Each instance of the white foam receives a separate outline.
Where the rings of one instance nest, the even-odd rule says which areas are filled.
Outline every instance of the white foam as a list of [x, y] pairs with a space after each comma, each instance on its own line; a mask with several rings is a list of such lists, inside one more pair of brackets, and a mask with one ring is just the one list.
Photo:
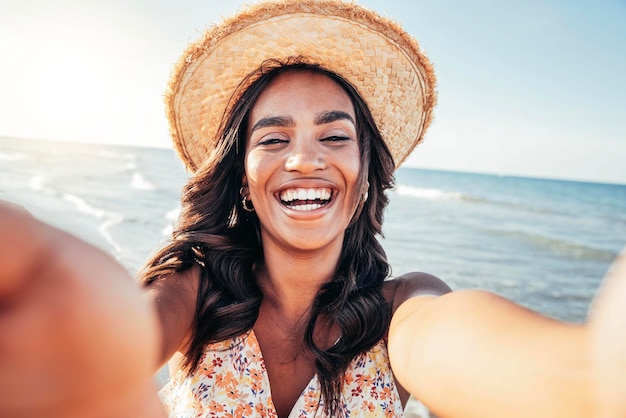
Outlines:
[[180, 213], [181, 208], [179, 207], [177, 207], [167, 212], [165, 216], [167, 220], [176, 220], [178, 217]]
[[0, 153], [0, 161], [15, 161], [23, 159], [26, 155], [23, 153]]
[[107, 158], [118, 158], [119, 156], [119, 154], [108, 150], [99, 150], [98, 153], [99, 156]]
[[134, 170], [138, 167], [135, 162], [137, 158], [136, 155], [129, 153], [124, 153], [116, 152], [109, 150], [102, 149], [98, 151], [98, 155], [105, 158], [113, 160], [121, 160], [125, 162], [126, 169], [130, 171]]
[[166, 213], [165, 218], [169, 221], [170, 221], [167, 226], [163, 229], [162, 234], [162, 235], [167, 236], [171, 236], [171, 235], [173, 231], [173, 222], [177, 220], [180, 213], [181, 208], [180, 207], [176, 207]]
[[73, 203], [78, 211], [98, 219], [102, 219], [103, 221], [99, 227], [98, 230], [112, 249], [113, 254], [117, 257], [122, 253], [122, 249], [115, 241], [109, 230], [111, 226], [116, 225], [122, 222], [124, 218], [122, 214], [112, 213], [95, 207], [86, 202], [85, 200], [75, 195], [65, 193], [67, 194], [63, 194], [63, 198], [69, 202]]
[[102, 150], [98, 150], [98, 155], [99, 155], [106, 158], [115, 159], [133, 160], [137, 157], [135, 155], [131, 153], [127, 153], [117, 152], [109, 150], [101, 149]]
[[395, 190], [398, 194], [403, 195], [415, 197], [420, 199], [431, 200], [458, 200], [463, 198], [463, 195], [461, 193], [453, 192], [447, 192], [439, 189], [429, 188], [418, 188], [410, 186], [402, 185], [398, 185]]
[[28, 183], [31, 190], [39, 192], [43, 191], [47, 188], [48, 184], [47, 179], [43, 176], [33, 176]]
[[63, 197], [66, 200], [74, 204], [78, 211], [100, 219], [104, 218], [106, 216], [107, 212], [101, 209], [96, 208], [88, 204], [86, 201], [79, 197], [71, 194], [64, 194]]
[[122, 248], [117, 244], [108, 230], [111, 226], [116, 225], [122, 222], [124, 218], [121, 214], [110, 214], [107, 220], [100, 225], [99, 231], [112, 248], [114, 254], [118, 259], [122, 252]]
[[133, 188], [140, 190], [152, 190], [156, 187], [155, 186], [144, 178], [140, 173], [134, 173], [133, 176], [131, 184]]

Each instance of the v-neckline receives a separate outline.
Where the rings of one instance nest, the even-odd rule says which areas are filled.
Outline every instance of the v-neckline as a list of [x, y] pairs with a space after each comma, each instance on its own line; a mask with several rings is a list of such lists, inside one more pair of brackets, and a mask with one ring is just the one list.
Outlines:
[[[247, 338], [251, 340], [247, 344], [255, 346], [261, 366], [263, 382], [269, 393], [269, 406], [274, 414], [278, 417], [278, 413], [274, 404], [272, 394], [272, 390], [270, 382], [269, 375], [260, 345], [260, 344], [253, 329], [251, 329], [248, 334]], [[303, 408], [302, 402], [303, 404], [304, 395], [310, 388], [314, 389], [319, 394], [319, 384], [316, 372], [307, 384], [306, 384], [293, 405], [287, 417], [288, 418], [295, 418], [298, 411]]]

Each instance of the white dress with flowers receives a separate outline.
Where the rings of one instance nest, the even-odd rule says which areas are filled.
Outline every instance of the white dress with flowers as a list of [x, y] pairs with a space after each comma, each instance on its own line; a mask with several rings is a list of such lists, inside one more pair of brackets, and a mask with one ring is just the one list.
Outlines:
[[[180, 370], [159, 393], [170, 418], [231, 417], [277, 417], [271, 394], [268, 376], [256, 336], [251, 332], [224, 342], [208, 345], [195, 374], [190, 376]], [[344, 417], [402, 417], [403, 409], [390, 367], [385, 341], [381, 341], [372, 348], [354, 358], [346, 371], [342, 389], [340, 415]], [[315, 375], [302, 393], [292, 409], [289, 418], [328, 417], [324, 412], [319, 383]]]

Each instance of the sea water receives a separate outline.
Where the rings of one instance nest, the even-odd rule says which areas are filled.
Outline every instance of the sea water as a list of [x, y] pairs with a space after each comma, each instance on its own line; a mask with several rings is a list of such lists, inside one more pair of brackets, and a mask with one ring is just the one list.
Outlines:
[[[396, 174], [396, 188], [389, 193], [390, 203], [385, 216], [383, 244], [395, 276], [412, 271], [424, 271], [442, 278], [454, 289], [481, 288], [493, 291], [546, 315], [573, 322], [583, 321], [594, 293], [613, 259], [626, 245], [626, 185], [604, 184], [400, 168]], [[0, 142], [0, 198], [23, 205], [38, 218], [70, 232], [112, 254], [131, 272], [137, 271], [145, 260], [167, 239], [178, 213], [181, 188], [189, 177], [172, 149], [146, 148], [4, 138]]]

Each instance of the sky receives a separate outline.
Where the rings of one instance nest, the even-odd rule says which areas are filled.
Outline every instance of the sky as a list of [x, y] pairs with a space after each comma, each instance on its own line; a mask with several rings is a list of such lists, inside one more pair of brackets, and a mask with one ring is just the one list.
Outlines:
[[[357, 2], [399, 22], [417, 40], [433, 62], [438, 78], [439, 99], [434, 121], [423, 142], [404, 163], [411, 167], [626, 184], [626, 0], [529, 0], [525, 1], [479, 0], [361, 0]], [[212, 23], [237, 11], [245, 2], [217, 0], [0, 0], [0, 136], [106, 143], [139, 146], [171, 147], [162, 98], [171, 68], [186, 45], [194, 40]]]

